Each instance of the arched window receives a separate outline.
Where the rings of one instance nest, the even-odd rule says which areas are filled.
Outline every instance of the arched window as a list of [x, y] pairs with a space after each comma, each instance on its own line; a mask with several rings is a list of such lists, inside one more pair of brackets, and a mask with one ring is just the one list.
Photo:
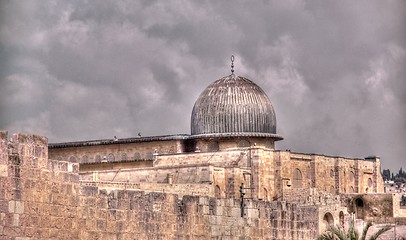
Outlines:
[[95, 162], [101, 162], [101, 156], [100, 155], [96, 155], [95, 160]]
[[293, 182], [292, 184], [293, 188], [302, 188], [302, 175], [301, 171], [297, 168], [296, 168], [293, 173]]
[[361, 198], [357, 198], [355, 201], [356, 211], [356, 218], [359, 219], [364, 219], [364, 202]]
[[265, 142], [265, 147], [267, 148], [274, 149], [274, 145], [273, 141], [269, 141], [271, 140]]
[[330, 186], [330, 192], [333, 194], [337, 193], [336, 192], [335, 186]]
[[145, 159], [148, 160], [153, 160], [154, 157], [152, 152], [149, 152], [145, 154]]
[[240, 140], [237, 145], [239, 147], [250, 147], [251, 143], [246, 140]]
[[74, 163], [78, 162], [77, 161], [75, 156], [71, 156], [69, 159], [70, 162]]
[[115, 158], [114, 154], [110, 153], [107, 157], [107, 159], [110, 163], [111, 162], [115, 160]]
[[208, 143], [208, 152], [214, 152], [219, 151], [219, 143], [216, 141], [212, 141]]
[[339, 224], [342, 226], [344, 226], [344, 215], [343, 211], [340, 211], [339, 214]]
[[373, 182], [371, 178], [368, 178], [368, 187], [371, 188], [373, 184]]
[[215, 187], [215, 196], [216, 198], [220, 198], [221, 196], [221, 189], [217, 184]]
[[82, 163], [88, 163], [89, 161], [89, 159], [87, 155], [84, 155], [82, 158]]
[[140, 153], [136, 152], [134, 155], [134, 160], [140, 160], [141, 158], [141, 157]]
[[323, 221], [326, 227], [334, 225], [334, 219], [331, 213], [329, 213], [329, 212], [325, 214], [323, 218]]
[[355, 172], [351, 171], [350, 170], [349, 177], [350, 182], [353, 182], [354, 180], [354, 173]]
[[122, 153], [121, 155], [121, 159], [122, 161], [126, 161], [127, 159], [127, 154], [126, 153]]

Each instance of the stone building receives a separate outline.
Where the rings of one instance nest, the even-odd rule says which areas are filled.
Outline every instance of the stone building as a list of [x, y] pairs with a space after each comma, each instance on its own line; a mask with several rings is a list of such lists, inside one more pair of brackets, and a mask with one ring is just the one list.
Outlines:
[[[380, 168], [380, 158], [375, 156], [359, 159], [277, 150], [274, 143], [283, 139], [276, 131], [276, 116], [271, 101], [263, 90], [251, 80], [236, 75], [232, 74], [215, 81], [204, 90], [196, 101], [191, 114], [191, 134], [97, 140], [46, 144], [46, 138], [30, 135], [16, 134], [8, 144], [6, 134], [2, 133], [0, 176], [5, 190], [0, 191], [0, 201], [5, 207], [1, 208], [0, 237], [27, 237], [22, 239], [70, 238], [91, 239], [136, 239], [142, 237], [153, 239], [313, 239], [329, 225], [345, 225], [353, 218], [360, 227], [366, 221], [372, 221], [376, 224], [392, 223], [397, 225], [397, 232], [387, 232], [397, 235], [406, 233], [406, 210], [396, 195], [385, 194]], [[21, 218], [37, 214], [44, 219], [60, 209], [73, 209], [77, 215], [72, 216], [65, 212], [55, 217], [61, 225], [68, 221], [68, 232], [58, 233], [56, 226], [44, 228], [44, 232], [26, 234], [32, 222], [28, 221], [21, 225]], [[32, 192], [40, 191], [41, 187], [29, 180], [42, 179], [45, 171], [44, 192], [39, 203]], [[34, 168], [33, 177], [30, 176], [30, 167]], [[38, 204], [39, 208], [26, 208]], [[28, 178], [28, 188], [23, 183]], [[67, 200], [59, 199], [66, 194]], [[42, 211], [43, 204], [48, 209]]]
[[80, 163], [81, 179], [93, 181], [112, 181], [138, 183], [152, 183], [165, 184], [170, 182], [176, 184], [192, 184], [201, 189], [209, 189], [206, 195], [222, 197], [238, 197], [239, 186], [243, 183], [250, 191], [250, 198], [268, 200], [283, 198], [287, 200], [303, 196], [302, 191], [321, 191], [333, 194], [344, 193], [383, 193], [383, 183], [380, 171], [380, 159], [376, 157], [368, 157], [364, 159], [350, 159], [337, 156], [330, 156], [315, 154], [296, 153], [275, 149], [275, 142], [283, 139], [276, 132], [276, 116], [270, 100], [263, 90], [248, 79], [232, 74], [210, 84], [198, 98], [193, 109], [191, 119], [191, 134], [150, 137], [144, 137], [49, 144], [50, 158]]

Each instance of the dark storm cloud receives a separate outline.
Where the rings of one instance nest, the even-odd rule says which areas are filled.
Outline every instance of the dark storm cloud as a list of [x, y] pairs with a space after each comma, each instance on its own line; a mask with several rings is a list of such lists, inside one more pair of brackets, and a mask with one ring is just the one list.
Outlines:
[[15, 132], [25, 131], [48, 135], [51, 142], [103, 138], [135, 136], [139, 132], [145, 135], [188, 133], [191, 109], [200, 92], [210, 83], [230, 73], [230, 54], [236, 55], [236, 73], [251, 78], [269, 94], [277, 114], [278, 130], [285, 138], [277, 147], [299, 151], [362, 157], [371, 154], [381, 155], [384, 167], [396, 168], [405, 164], [406, 122], [406, 32], [404, 28], [406, 13], [406, 1], [283, 1], [226, 2], [220, 1], [99, 1], [95, 2], [81, 1], [3, 1], [0, 5], [0, 128]]

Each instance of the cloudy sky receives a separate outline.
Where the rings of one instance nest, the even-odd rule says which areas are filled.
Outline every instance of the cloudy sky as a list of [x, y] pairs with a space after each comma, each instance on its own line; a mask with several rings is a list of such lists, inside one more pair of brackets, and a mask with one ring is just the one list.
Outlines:
[[190, 114], [195, 101], [204, 88], [212, 82], [230, 73], [230, 56], [234, 53], [236, 74], [250, 78], [266, 91], [272, 101], [277, 115], [278, 131], [285, 139], [277, 144], [277, 148], [303, 152], [364, 158], [369, 155], [379, 155], [384, 168], [398, 169], [406, 164], [406, 1], [305, 1], [301, 0], [283, 1], [106, 1], [50, 1], [46, 0], [20, 1], [5, 1], [0, 2], [0, 128], [11, 133], [20, 132], [38, 133], [49, 137], [50, 142], [57, 142], [111, 138], [115, 135], [120, 138], [136, 136], [140, 131], [143, 136], [190, 133]]

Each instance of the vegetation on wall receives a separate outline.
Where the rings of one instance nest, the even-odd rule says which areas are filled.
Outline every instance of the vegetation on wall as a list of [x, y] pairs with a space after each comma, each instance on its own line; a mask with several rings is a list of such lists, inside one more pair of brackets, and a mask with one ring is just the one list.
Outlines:
[[[336, 226], [331, 226], [322, 234], [316, 239], [319, 240], [366, 240], [366, 237], [369, 229], [372, 225], [371, 221], [367, 223], [364, 228], [361, 235], [358, 232], [355, 228], [354, 223], [352, 220], [346, 233], [342, 227], [339, 226], [335, 227]], [[378, 230], [369, 237], [368, 240], [375, 240], [384, 233], [391, 229], [392, 227], [393, 226], [386, 225]]]

